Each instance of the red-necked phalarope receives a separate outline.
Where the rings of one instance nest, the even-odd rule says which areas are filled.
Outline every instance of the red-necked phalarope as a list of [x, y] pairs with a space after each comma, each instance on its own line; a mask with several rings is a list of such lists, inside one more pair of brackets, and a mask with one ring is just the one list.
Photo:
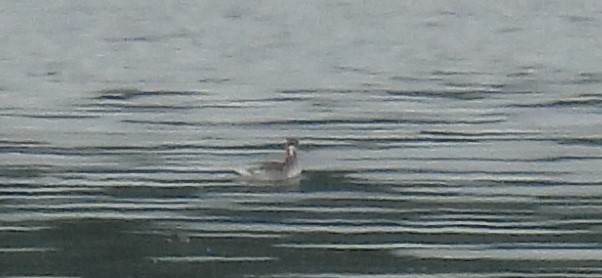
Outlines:
[[286, 156], [284, 162], [276, 161], [270, 161], [262, 162], [260, 165], [243, 170], [236, 170], [236, 172], [245, 178], [253, 180], [272, 181], [276, 181], [289, 179], [297, 177], [300, 175], [302, 170], [298, 162], [297, 150], [298, 150], [299, 143], [298, 139], [292, 138], [288, 138], [284, 144], [284, 148]]

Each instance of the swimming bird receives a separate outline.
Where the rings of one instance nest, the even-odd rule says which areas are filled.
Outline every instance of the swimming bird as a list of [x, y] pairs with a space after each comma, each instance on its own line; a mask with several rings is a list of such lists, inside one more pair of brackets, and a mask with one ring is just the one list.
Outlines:
[[287, 138], [283, 146], [285, 151], [285, 157], [284, 161], [265, 161], [256, 166], [243, 170], [235, 170], [242, 178], [261, 181], [279, 181], [294, 178], [300, 175], [302, 170], [298, 162], [298, 157], [297, 153], [299, 144], [299, 140], [295, 138]]

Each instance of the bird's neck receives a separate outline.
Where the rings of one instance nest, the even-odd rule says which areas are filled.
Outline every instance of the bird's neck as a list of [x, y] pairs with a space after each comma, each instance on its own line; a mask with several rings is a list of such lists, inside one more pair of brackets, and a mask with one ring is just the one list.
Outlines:
[[287, 151], [287, 154], [285, 160], [285, 164], [289, 165], [290, 164], [294, 163], [296, 159], [297, 158], [296, 153]]

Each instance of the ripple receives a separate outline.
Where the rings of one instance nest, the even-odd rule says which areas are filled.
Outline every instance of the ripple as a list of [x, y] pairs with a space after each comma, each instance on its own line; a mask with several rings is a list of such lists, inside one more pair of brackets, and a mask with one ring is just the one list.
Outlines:
[[[484, 272], [475, 273], [467, 272], [443, 273], [430, 274], [416, 273], [405, 274], [401, 273], [388, 273], [380, 274], [372, 273], [368, 274], [362, 273], [309, 273], [281, 273], [273, 275], [255, 275], [250, 277], [288, 277], [311, 278], [326, 278], [337, 277], [364, 278], [417, 278], [439, 278], [443, 276], [453, 278], [512, 278], [517, 277], [538, 278], [551, 277], [566, 278], [570, 277], [581, 278], [587, 278], [598, 277], [600, 273], [583, 273], [576, 271], [579, 273], [565, 272], [548, 272], [540, 274], [529, 272], [496, 272], [492, 273]], [[589, 269], [584, 269], [585, 272], [589, 272]]]
[[123, 89], [108, 89], [100, 91], [93, 93], [99, 95], [94, 98], [100, 100], [131, 100], [139, 98], [150, 97], [162, 97], [185, 96], [196, 96], [203, 95], [207, 93], [206, 91], [176, 91], [158, 90], [154, 91], [150, 90], [142, 90], [131, 88], [125, 88]]
[[53, 252], [57, 250], [53, 248], [49, 248], [29, 247], [16, 247], [12, 248], [0, 248], [0, 253], [36, 253]]
[[278, 258], [270, 257], [231, 257], [209, 256], [193, 256], [177, 257], [174, 256], [170, 257], [151, 257], [150, 259], [155, 263], [159, 262], [172, 263], [207, 263], [216, 262], [220, 263], [237, 262], [261, 262], [278, 260]]
[[437, 258], [451, 260], [526, 260], [549, 261], [600, 261], [602, 257], [602, 249], [588, 249], [584, 248], [576, 249], [562, 248], [540, 249], [518, 249], [513, 248], [502, 250], [498, 249], [480, 250], [456, 248], [454, 250], [442, 249], [417, 249], [399, 250], [392, 252], [398, 256], [412, 256], [422, 258]]
[[221, 223], [217, 222], [210, 225], [202, 225], [198, 226], [188, 223], [179, 223], [184, 227], [193, 231], [199, 231], [197, 230], [216, 232], [234, 232], [238, 231], [251, 232], [294, 233], [320, 233], [343, 234], [389, 233], [409, 233], [429, 235], [440, 234], [488, 235], [575, 235], [593, 233], [584, 230], [552, 229], [525, 229], [515, 228], [509, 229], [458, 227], [445, 227], [427, 228], [387, 225], [372, 225], [368, 226], [346, 225], [310, 225], [296, 224], [292, 225], [280, 224], [252, 223]]

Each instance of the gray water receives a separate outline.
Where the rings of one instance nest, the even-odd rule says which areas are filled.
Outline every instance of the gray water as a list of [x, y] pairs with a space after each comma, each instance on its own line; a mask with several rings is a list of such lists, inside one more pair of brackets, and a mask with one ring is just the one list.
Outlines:
[[[602, 277], [602, 247], [602, 4], [597, 1], [404, 1], [219, 1], [199, 3], [195, 1], [153, 2], [133, 1], [3, 1], [0, 9], [0, 277]], [[300, 180], [283, 183], [250, 183], [237, 180], [233, 170], [280, 153], [284, 137], [299, 137], [304, 171]]]

